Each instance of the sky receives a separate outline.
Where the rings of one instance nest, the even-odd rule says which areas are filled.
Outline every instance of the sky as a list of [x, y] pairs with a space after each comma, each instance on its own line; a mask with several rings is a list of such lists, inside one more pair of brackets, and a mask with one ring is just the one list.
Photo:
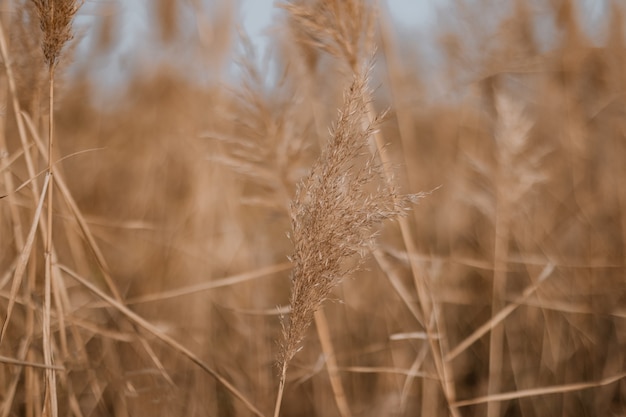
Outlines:
[[[434, 21], [436, 14], [436, 6], [441, 6], [447, 2], [446, 0], [387, 0], [386, 3], [395, 22], [408, 28], [412, 27], [417, 28], [423, 27]], [[240, 0], [240, 8], [244, 25], [252, 36], [261, 35], [263, 28], [268, 26], [272, 21], [272, 16], [275, 11], [274, 4], [276, 0]]]
[[[108, 86], [124, 79], [129, 70], [145, 50], [152, 33], [150, 25], [152, 17], [149, 6], [155, 0], [87, 0], [81, 8], [75, 27], [78, 32], [77, 62], [82, 57], [86, 59], [93, 59], [89, 54], [90, 44], [93, 40], [91, 34], [104, 13], [115, 13], [117, 19], [120, 23], [119, 32], [114, 49], [106, 59], [97, 62], [96, 69], [92, 66], [90, 72], [103, 85]], [[437, 24], [439, 14], [445, 13], [446, 7], [450, 7], [452, 0], [379, 0], [380, 4], [388, 10], [398, 33], [422, 35], [422, 39], [426, 39], [426, 34], [434, 32], [430, 29]], [[231, 0], [239, 6], [239, 14], [237, 19], [242, 25], [255, 47], [256, 56], [261, 60], [264, 55], [270, 38], [266, 29], [272, 25], [275, 16], [278, 11], [275, 4], [278, 0]], [[576, 0], [579, 4], [584, 22], [592, 25], [606, 11], [612, 0]], [[149, 60], [158, 58], [158, 51], [150, 51], [147, 55]], [[208, 3], [228, 0], [199, 0]], [[179, 59], [185, 60], [182, 50]], [[533, 3], [541, 5], [543, 3], [539, 0]]]
[[[383, 2], [387, 7], [395, 24], [400, 25], [403, 29], [419, 31], [424, 29], [436, 21], [437, 9], [442, 9], [449, 0], [387, 0]], [[263, 30], [272, 24], [273, 17], [277, 10], [275, 6], [276, 0], [240, 0], [240, 15], [244, 26], [257, 49], [264, 50], [266, 43], [266, 37]]]
[[[115, 13], [120, 24], [119, 31], [124, 35], [116, 37], [116, 46], [106, 60], [98, 63], [95, 77], [107, 84], [114, 83], [123, 78], [142, 49], [142, 42], [146, 42], [151, 33], [150, 26], [151, 15], [148, 7], [153, 0], [93, 0], [84, 2], [74, 27], [78, 32], [77, 60], [81, 57], [92, 58], [89, 54], [90, 46], [93, 41], [90, 28], [95, 28], [103, 13]], [[254, 45], [257, 58], [264, 57], [269, 40], [266, 29], [270, 27], [277, 12], [276, 0], [233, 0], [240, 5], [238, 19]], [[450, 0], [384, 0], [380, 2], [386, 4], [394, 23], [407, 31], [419, 31], [436, 21], [437, 9]]]

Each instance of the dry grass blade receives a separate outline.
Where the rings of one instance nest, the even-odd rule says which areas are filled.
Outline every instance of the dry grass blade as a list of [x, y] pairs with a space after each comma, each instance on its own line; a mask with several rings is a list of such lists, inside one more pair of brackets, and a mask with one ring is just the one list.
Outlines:
[[[63, 177], [54, 169], [49, 160], [49, 165], [48, 169], [54, 174], [55, 183], [60, 191], [76, 220], [96, 259], [105, 282], [116, 300], [121, 300], [121, 296], [110, 274], [108, 265], [81, 211], [75, 201], [65, 182]], [[21, 113], [22, 117], [25, 121], [36, 144], [42, 156], [46, 155], [45, 147], [30, 117], [25, 113]], [[160, 360], [144, 340], [139, 341], [146, 349], [148, 355], [158, 369], [162, 371], [163, 376], [167, 381], [171, 381], [169, 375], [165, 372]], [[46, 274], [51, 273], [51, 259], [46, 258], [46, 262], [49, 262], [46, 267]], [[49, 224], [51, 224], [51, 219], [50, 202], [49, 205]], [[50, 149], [48, 149], [48, 156], [50, 156]], [[50, 234], [45, 238], [50, 239]], [[47, 242], [51, 245], [51, 241]]]
[[395, 291], [402, 300], [407, 309], [408, 309], [418, 322], [424, 323], [423, 317], [418, 309], [415, 305], [415, 301], [411, 297], [410, 292], [401, 281], [394, 270], [391, 263], [385, 259], [384, 253], [379, 249], [373, 251], [374, 258], [394, 289]]
[[[525, 192], [524, 188], [533, 186], [528, 180], [536, 175], [519, 160], [528, 143], [528, 133], [532, 126], [532, 122], [525, 116], [523, 106], [504, 93], [498, 91], [495, 102], [498, 116], [494, 127], [494, 134], [497, 145], [497, 155], [498, 165], [495, 189], [496, 196], [494, 211], [495, 215], [494, 234], [494, 270], [492, 286], [492, 314], [494, 318], [504, 307], [508, 277], [507, 270], [511, 232], [511, 220], [515, 209], [515, 205], [523, 196]], [[503, 326], [496, 326], [491, 328], [490, 338], [489, 359], [490, 378], [488, 384], [488, 393], [493, 394], [502, 390], [502, 372], [505, 355], [505, 336]], [[489, 402], [487, 413], [487, 417], [501, 417], [500, 402]]]
[[[434, 363], [438, 373], [441, 387], [451, 414], [455, 417], [459, 416], [458, 411], [453, 405], [456, 395], [452, 370], [443, 359], [444, 353], [434, 335], [443, 333], [437, 328], [432, 328], [431, 324], [438, 325], [438, 320], [434, 320], [433, 312], [436, 308], [435, 301], [429, 291], [426, 280], [421, 276], [415, 256], [418, 252], [414, 240], [412, 228], [406, 218], [399, 218], [400, 233], [409, 258], [409, 264], [421, 310], [421, 314], [433, 356]], [[390, 181], [393, 175], [390, 171], [390, 160], [385, 150], [385, 143], [381, 134], [374, 134], [374, 143], [383, 168], [385, 177]], [[428, 401], [436, 402], [436, 398], [427, 393], [422, 407], [427, 410], [433, 407]], [[375, 113], [371, 103], [368, 107], [367, 120], [373, 120]], [[428, 193], [423, 193], [418, 196], [422, 197]]]
[[288, 262], [273, 265], [256, 270], [214, 280], [208, 282], [161, 292], [154, 294], [149, 294], [132, 298], [125, 300], [125, 304], [128, 305], [144, 303], [164, 300], [198, 293], [201, 292], [245, 282], [290, 269], [293, 266]]
[[262, 417], [263, 415], [247, 398], [228, 381], [187, 348], [161, 331], [155, 326], [131, 310], [127, 307], [103, 292], [98, 288], [81, 276], [65, 266], [59, 264], [59, 268], [81, 284], [95, 295], [108, 303], [133, 322], [156, 337], [164, 343], [185, 356], [214, 378], [245, 405], [248, 409], [256, 415]]
[[19, 360], [12, 358], [7, 357], [0, 355], [0, 363], [4, 363], [6, 364], [24, 366], [43, 369], [50, 369], [59, 371], [63, 371], [67, 370], [64, 367], [55, 365], [50, 366], [45, 364]]
[[[419, 374], [418, 370], [422, 367], [426, 358], [428, 354], [429, 348], [429, 344], [424, 344], [412, 364], [408, 373], [406, 374], [406, 378], [402, 390], [400, 400], [400, 407], [402, 411], [406, 410], [407, 405], [409, 402], [409, 394], [416, 378], [422, 377], [426, 378], [428, 375], [416, 375]], [[426, 334], [426, 339], [428, 337]]]
[[[0, 172], [4, 174], [12, 164], [16, 162], [19, 158], [20, 159], [23, 154], [24, 150], [19, 150], [9, 157], [8, 156], [2, 156], [3, 163], [0, 167]], [[4, 198], [8, 195], [6, 194], [1, 196], [0, 197], [0, 198]], [[13, 189], [13, 192], [17, 192], [19, 188], [17, 189]], [[2, 149], [6, 150], [6, 145], [4, 145]], [[12, 177], [8, 176], [10, 177], [12, 182]]]
[[484, 396], [468, 400], [459, 401], [454, 405], [458, 407], [463, 407], [491, 402], [497, 402], [516, 399], [554, 394], [559, 394], [604, 386], [617, 382], [626, 377], [626, 371], [612, 376], [608, 377], [598, 381], [568, 384], [548, 387], [536, 388], [498, 394]]
[[17, 188], [13, 189], [12, 193], [0, 196], [0, 199], [7, 197], [11, 194], [15, 194], [22, 190], [24, 188], [31, 183], [32, 183], [37, 180], [38, 177], [45, 173], [46, 173], [47, 170], [42, 170], [33, 177], [28, 179], [20, 184]]
[[343, 417], [347, 417], [352, 415], [348, 406], [347, 399], [338, 370], [338, 366], [330, 334], [330, 331], [326, 317], [323, 310], [317, 310], [314, 315], [315, 324], [319, 339], [325, 359], [331, 385], [339, 413]]
[[11, 96], [11, 102], [14, 114], [17, 122], [18, 134], [26, 162], [29, 178], [33, 179], [33, 186], [31, 188], [33, 200], [36, 201], [38, 192], [36, 182], [33, 178], [36, 178], [34, 164], [29, 151], [30, 145], [28, 144], [26, 130], [22, 118], [20, 117], [21, 111], [20, 105], [17, 93], [17, 87], [8, 51], [8, 47], [4, 29], [1, 21], [0, 24], [0, 52], [6, 71], [7, 79]]
[[415, 378], [426, 378], [436, 380], [438, 376], [422, 372], [418, 372], [413, 369], [408, 370], [403, 368], [379, 367], [352, 366], [350, 367], [341, 367], [337, 369], [342, 372], [363, 373], [384, 373], [407, 376]]
[[24, 272], [29, 259], [42, 210], [50, 178], [46, 175], [39, 200], [24, 247], [19, 257], [15, 268], [9, 301], [5, 318], [0, 335], [0, 344], [2, 341], [6, 333], [19, 288], [21, 284]]
[[[70, 208], [87, 242], [89, 247], [96, 258], [101, 269], [103, 277], [106, 282], [107, 286], [116, 299], [121, 299], [121, 296], [109, 272], [109, 268], [105, 258], [91, 231], [87, 222], [75, 201], [64, 179], [61, 175], [55, 174], [55, 185], [60, 191], [66, 203]], [[25, 113], [21, 113], [23, 119], [25, 120], [31, 134], [42, 156], [46, 155], [46, 151], [45, 146], [38, 133], [32, 120], [29, 115]]]
[[533, 294], [534, 294], [541, 284], [550, 276], [554, 269], [554, 265], [551, 264], [546, 265], [534, 284], [525, 289], [519, 299], [503, 308], [489, 320], [477, 329], [469, 336], [462, 341], [457, 347], [452, 350], [445, 356], [444, 360], [448, 362], [453, 360], [475, 342], [504, 320], [529, 298]]
[[[14, 400], [18, 385], [25, 373], [27, 374], [34, 371], [34, 368], [38, 368], [41, 366], [31, 366], [27, 365], [36, 363], [26, 360], [31, 341], [31, 334], [30, 331], [27, 337], [23, 338], [18, 349], [17, 356], [20, 359], [8, 358], [4, 358], [8, 364], [14, 361], [21, 362], [21, 364], [18, 364], [11, 382], [9, 383], [3, 399], [3, 406], [0, 412], [0, 417], [8, 417], [11, 407], [10, 407]], [[37, 365], [43, 365], [44, 369], [47, 369], [46, 365], [37, 363]], [[27, 366], [23, 373], [23, 366]]]
[[42, 325], [43, 329], [42, 335], [43, 345], [44, 362], [48, 367], [45, 371], [45, 395], [43, 412], [44, 416], [58, 417], [58, 400], [56, 374], [52, 368], [54, 361], [54, 341], [52, 335], [51, 323], [52, 307], [52, 254], [53, 250], [50, 239], [51, 233], [51, 206], [52, 202], [51, 197], [51, 190], [53, 178], [49, 172], [45, 178], [50, 181], [48, 188], [47, 198], [48, 206], [48, 227], [47, 234], [48, 238], [46, 247], [44, 281], [44, 299]]

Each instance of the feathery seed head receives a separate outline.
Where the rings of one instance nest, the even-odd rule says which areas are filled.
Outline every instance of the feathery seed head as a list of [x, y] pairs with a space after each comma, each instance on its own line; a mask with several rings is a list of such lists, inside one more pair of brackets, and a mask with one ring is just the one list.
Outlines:
[[67, 42], [73, 38], [71, 26], [74, 17], [78, 10], [82, 4], [82, 0], [32, 0], [35, 6], [40, 22], [40, 27], [43, 33], [42, 48], [44, 55], [45, 61], [49, 68], [53, 68], [58, 62], [63, 47]]
[[[356, 75], [352, 85], [344, 93], [344, 103], [338, 114], [338, 120], [332, 131], [329, 143], [307, 177], [298, 184], [295, 197], [291, 205], [292, 239], [294, 245], [290, 320], [288, 325], [283, 324], [284, 338], [281, 360], [285, 363], [291, 360], [297, 351], [315, 312], [342, 278], [356, 271], [362, 265], [362, 256], [366, 251], [376, 234], [376, 228], [382, 221], [404, 214], [412, 197], [398, 195], [396, 188], [382, 177], [379, 164], [368, 153], [366, 149], [369, 137], [375, 132], [380, 121], [380, 116], [368, 124], [367, 107], [370, 94], [367, 85], [367, 71]], [[377, 181], [382, 185], [373, 187]]]

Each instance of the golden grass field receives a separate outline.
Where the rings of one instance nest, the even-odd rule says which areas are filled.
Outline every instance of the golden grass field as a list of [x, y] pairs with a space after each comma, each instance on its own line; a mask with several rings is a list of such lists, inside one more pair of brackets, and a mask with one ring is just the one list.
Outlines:
[[[570, 0], [452, 0], [426, 40], [395, 27], [384, 2], [325, 0], [279, 1], [270, 34], [271, 65], [267, 65], [240, 26], [238, 10], [229, 2], [157, 0], [151, 4], [150, 49], [135, 51], [140, 63], [127, 69], [125, 80], [112, 87], [94, 77], [122, 39], [116, 2], [89, 4], [96, 25], [72, 26], [82, 4], [73, 0], [2, 1], [1, 25], [0, 120], [0, 416], [492, 416], [626, 416], [626, 9], [617, 1], [602, 2], [601, 14], [589, 13], [587, 3]], [[88, 59], [77, 59], [76, 43], [89, 35]]]

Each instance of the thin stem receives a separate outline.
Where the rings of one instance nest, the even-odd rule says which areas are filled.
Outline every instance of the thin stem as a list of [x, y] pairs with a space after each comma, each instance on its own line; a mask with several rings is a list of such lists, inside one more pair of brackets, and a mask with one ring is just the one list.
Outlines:
[[284, 360], [281, 367], [281, 373], [278, 392], [274, 412], [274, 417], [279, 417], [282, 400], [285, 386], [288, 363], [286, 360]]
[[51, 291], [52, 269], [52, 217], [53, 195], [53, 184], [52, 161], [54, 118], [53, 119], [54, 107], [54, 66], [49, 64], [49, 132], [47, 176], [49, 179], [49, 183], [47, 195], [47, 228], [45, 248], [45, 268], [43, 329], [44, 357], [45, 364], [50, 367], [46, 371], [46, 403], [44, 407], [48, 408], [49, 415], [56, 417], [58, 413], [56, 393], [56, 376], [55, 371], [51, 368], [54, 364], [52, 348], [51, 325], [50, 321], [51, 313]]
[[135, 324], [153, 335], [167, 345], [182, 354], [214, 378], [238, 399], [256, 416], [263, 417], [264, 415], [232, 384], [213, 369], [190, 350], [171, 337], [164, 333], [156, 326], [134, 312], [121, 302], [106, 294], [99, 288], [80, 275], [63, 265], [58, 265], [58, 268], [70, 276], [94, 294], [118, 311]]
[[21, 145], [23, 150], [28, 174], [31, 179], [31, 190], [33, 201], [37, 201], [39, 193], [37, 175], [29, 148], [27, 137], [26, 128], [23, 120], [17, 93], [17, 87], [10, 57], [8, 53], [8, 47], [4, 29], [0, 21], [0, 52], [5, 69], [11, 98], [11, 102], [14, 113]]
[[[503, 192], [498, 192], [498, 207], [496, 213], [495, 242], [494, 257], [495, 260], [494, 269], [492, 301], [492, 318], [504, 307], [504, 302], [506, 295], [507, 268], [509, 229], [509, 213], [510, 207]], [[490, 342], [488, 395], [495, 395], [500, 393], [502, 382], [502, 374], [504, 334], [504, 326], [502, 322], [491, 329]], [[499, 417], [501, 412], [501, 402], [488, 402], [487, 417]], [[501, 189], [505, 188], [506, 184], [501, 184]]]
[[50, 182], [47, 195], [47, 222], [48, 226], [46, 236], [46, 242], [45, 246], [46, 250], [46, 258], [50, 258], [52, 251], [52, 215], [53, 193], [53, 178], [54, 180], [52, 169], [53, 132], [54, 126], [53, 116], [54, 108], [54, 70], [53, 66], [49, 66], [49, 113], [48, 138], [49, 136], [48, 145], [48, 159], [47, 174], [49, 177]]
[[[428, 293], [424, 280], [420, 279], [419, 268], [413, 255], [418, 251], [414, 243], [410, 225], [407, 219], [403, 217], [399, 217], [398, 222], [405, 247], [409, 256], [409, 263], [421, 308], [422, 315], [424, 320], [424, 326], [433, 357], [435, 366], [446, 401], [450, 412], [453, 417], [460, 416], [458, 409], [454, 404], [456, 395], [450, 366], [443, 359], [444, 355], [438, 342], [434, 336], [434, 333], [443, 334], [440, 329], [433, 329], [433, 326], [437, 326], [437, 320], [432, 320], [433, 309], [432, 300]], [[384, 141], [380, 132], [375, 132], [373, 136], [377, 152], [380, 159], [383, 173], [387, 180], [391, 180], [392, 174], [390, 171], [390, 160], [385, 150]], [[370, 123], [376, 115], [375, 110], [370, 102], [368, 105], [368, 116]]]
[[326, 367], [337, 407], [341, 417], [351, 417], [351, 414], [338, 370], [338, 367], [332, 343], [327, 319], [324, 312], [321, 308], [314, 313], [314, 319], [319, 338], [325, 358]]

